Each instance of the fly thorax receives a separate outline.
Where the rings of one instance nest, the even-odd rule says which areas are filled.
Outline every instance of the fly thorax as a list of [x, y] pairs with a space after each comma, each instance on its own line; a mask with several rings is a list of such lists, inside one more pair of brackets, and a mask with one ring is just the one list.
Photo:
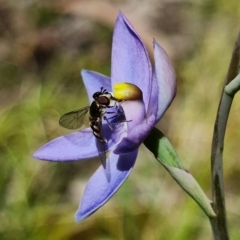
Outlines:
[[91, 105], [90, 106], [89, 110], [89, 114], [91, 118], [97, 118], [102, 116], [101, 109], [102, 109], [96, 101], [93, 101]]

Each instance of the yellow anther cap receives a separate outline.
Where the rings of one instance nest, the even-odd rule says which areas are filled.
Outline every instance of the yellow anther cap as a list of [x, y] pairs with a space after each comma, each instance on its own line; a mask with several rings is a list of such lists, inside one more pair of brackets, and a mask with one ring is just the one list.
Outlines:
[[140, 89], [140, 88], [133, 84], [125, 82], [120, 82], [113, 85], [113, 93], [114, 97], [120, 100], [141, 100], [142, 98], [142, 92]]

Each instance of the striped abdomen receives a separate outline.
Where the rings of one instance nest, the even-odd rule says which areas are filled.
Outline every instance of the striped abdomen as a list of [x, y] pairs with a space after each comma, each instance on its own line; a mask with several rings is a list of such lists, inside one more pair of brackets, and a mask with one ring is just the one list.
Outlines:
[[106, 143], [105, 139], [103, 138], [102, 131], [102, 121], [101, 117], [95, 118], [91, 118], [93, 117], [89, 116], [89, 120], [90, 126], [92, 130], [94, 135], [100, 142], [105, 143]]

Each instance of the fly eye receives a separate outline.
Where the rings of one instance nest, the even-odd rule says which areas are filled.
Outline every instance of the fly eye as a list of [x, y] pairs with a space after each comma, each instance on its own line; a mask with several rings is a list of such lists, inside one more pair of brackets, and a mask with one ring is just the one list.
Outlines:
[[104, 105], [109, 105], [110, 102], [108, 98], [104, 96], [101, 96], [96, 99], [97, 100], [99, 104]]

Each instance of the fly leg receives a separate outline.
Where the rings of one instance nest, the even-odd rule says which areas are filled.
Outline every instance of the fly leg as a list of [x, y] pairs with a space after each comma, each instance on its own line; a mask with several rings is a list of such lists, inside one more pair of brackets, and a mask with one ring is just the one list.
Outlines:
[[108, 118], [105, 116], [103, 116], [103, 118], [107, 123], [110, 129], [113, 130], [117, 128], [120, 123], [126, 122], [130, 122], [133, 120], [123, 120], [116, 122], [114, 128], [112, 125], [109, 120], [110, 119], [120, 116], [122, 113], [119, 114], [114, 116], [113, 116], [109, 118]]
[[[114, 104], [115, 105], [109, 105], [104, 107], [104, 111], [103, 118], [107, 123], [110, 129], [113, 130], [117, 128], [120, 123], [126, 122], [130, 122], [133, 120], [126, 120], [125, 117], [124, 113], [124, 111], [121, 111], [120, 107], [121, 107], [120, 103], [118, 106], [117, 102], [118, 104], [119, 102], [119, 99], [118, 102], [116, 100]], [[124, 117], [124, 119], [119, 121], [118, 121], [114, 123], [114, 127], [113, 124], [108, 120], [122, 116]], [[114, 116], [110, 117], [106, 117], [105, 114], [115, 114]], [[110, 108], [114, 108], [117, 110], [115, 111], [108, 111], [106, 110]]]
[[[118, 112], [117, 114], [113, 116], [108, 118], [108, 120], [114, 118], [116, 118], [122, 115], [123, 115], [125, 119], [124, 111], [121, 111], [120, 108], [120, 104], [119, 106], [115, 105], [116, 106], [107, 106], [107, 108], [109, 108], [116, 107]], [[129, 120], [123, 119], [125, 120], [121, 120], [116, 123], [116, 125], [119, 125], [119, 123], [126, 122], [130, 122], [133, 120]], [[107, 112], [109, 111], [105, 112], [105, 113], [112, 114], [117, 112]], [[107, 121], [105, 118], [104, 119]]]
[[114, 128], [109, 121], [109, 119], [105, 116], [103, 116], [103, 119], [106, 120], [106, 121], [108, 125], [111, 130], [114, 130]]

